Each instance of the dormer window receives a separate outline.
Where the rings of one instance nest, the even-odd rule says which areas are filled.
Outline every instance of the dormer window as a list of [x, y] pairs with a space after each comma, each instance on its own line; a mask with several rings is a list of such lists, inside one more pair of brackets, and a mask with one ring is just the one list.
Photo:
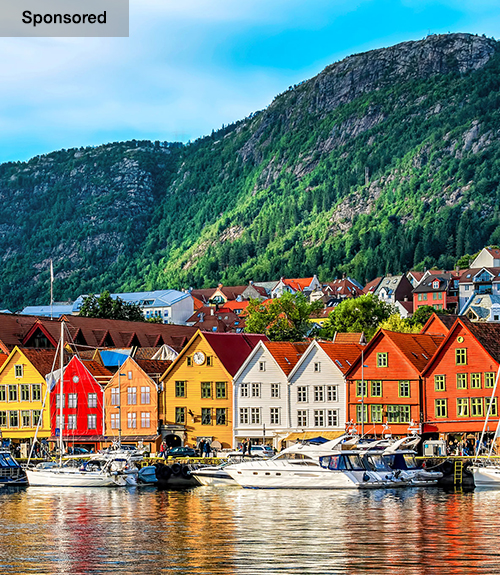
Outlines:
[[432, 285], [433, 289], [438, 289], [439, 287], [439, 282], [440, 281], [437, 280], [433, 281]]

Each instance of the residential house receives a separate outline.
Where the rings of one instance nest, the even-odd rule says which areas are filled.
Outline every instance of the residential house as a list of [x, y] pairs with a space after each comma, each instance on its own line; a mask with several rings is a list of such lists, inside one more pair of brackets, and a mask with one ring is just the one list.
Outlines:
[[453, 326], [458, 316], [454, 314], [438, 314], [434, 312], [429, 318], [425, 324], [420, 332], [421, 334], [430, 335], [434, 335], [443, 336], [447, 335], [449, 331]]
[[481, 250], [474, 260], [471, 262], [470, 266], [471, 268], [494, 267], [500, 267], [500, 249], [497, 247], [487, 246]]
[[319, 436], [332, 439], [344, 433], [346, 424], [346, 400], [347, 396], [345, 373], [349, 370], [361, 353], [363, 346], [356, 344], [341, 344], [337, 343], [312, 341], [289, 375], [289, 401], [290, 409], [289, 426], [291, 433], [285, 440], [289, 442]]
[[199, 309], [187, 320], [187, 324], [195, 327], [203, 331], [224, 332], [230, 332], [239, 333], [243, 332], [245, 326], [245, 322], [242, 318], [225, 307], [218, 309], [215, 307], [204, 307]]
[[413, 291], [413, 303], [414, 311], [423, 306], [431, 306], [438, 310], [448, 310], [453, 312], [457, 312], [458, 300], [458, 291], [459, 277], [453, 273], [449, 272], [432, 272], [425, 277]]
[[293, 294], [299, 292], [301, 292], [308, 297], [313, 292], [321, 288], [321, 284], [315, 274], [313, 277], [305, 278], [288, 279], [282, 277], [277, 283], [271, 291], [271, 298], [281, 297], [285, 291]]
[[480, 268], [472, 268], [462, 271], [459, 280], [459, 315], [466, 315], [472, 302], [477, 295], [492, 295], [498, 297], [500, 296], [500, 267], [484, 267]]
[[384, 278], [380, 277], [378, 277], [374, 279], [367, 283], [363, 289], [364, 294], [366, 295], [370, 294], [374, 294], [381, 282]]
[[[439, 348], [422, 371], [422, 376], [425, 380], [424, 397], [425, 404], [423, 433], [456, 434], [460, 436], [466, 432], [482, 432], [488, 407], [494, 389], [500, 363], [500, 324], [474, 323], [463, 317], [459, 317], [442, 342]], [[498, 389], [492, 402], [489, 430], [490, 434], [495, 430], [498, 420]]]
[[374, 295], [386, 303], [394, 305], [397, 301], [407, 301], [411, 299], [413, 287], [405, 275], [394, 276], [390, 275], [383, 278], [382, 279], [374, 291]]
[[172, 362], [168, 361], [148, 360], [135, 360], [129, 357], [124, 362], [106, 386], [104, 390], [106, 410], [106, 434], [108, 442], [116, 442], [120, 439], [125, 444], [143, 447], [150, 452], [158, 452], [160, 443], [159, 424], [159, 394], [161, 387], [159, 381]]
[[410, 282], [412, 284], [413, 288], [417, 287], [424, 277], [426, 273], [424, 270], [424, 272], [418, 271], [408, 271], [406, 275], [407, 278]]
[[52, 371], [55, 358], [55, 351], [44, 350], [22, 349], [16, 346], [8, 356], [0, 355], [2, 363], [0, 370], [0, 430], [3, 441], [7, 440], [21, 449], [21, 455], [27, 456], [29, 447], [34, 439], [37, 426], [40, 422], [38, 440], [47, 440], [51, 434], [49, 402], [43, 410], [44, 400], [47, 395], [46, 375]]
[[255, 347], [243, 363], [233, 379], [234, 392], [234, 448], [249, 438], [254, 444], [267, 443], [272, 444], [274, 448], [279, 448], [280, 441], [289, 434], [291, 427], [289, 409], [289, 387], [288, 376], [308, 347], [308, 343], [273, 342], [260, 341]]
[[392, 332], [380, 329], [366, 346], [360, 356], [346, 373], [348, 385], [347, 402], [347, 417], [357, 428], [358, 432], [370, 435], [380, 435], [387, 433], [406, 435], [410, 428], [418, 426], [423, 418], [422, 384], [420, 373], [431, 359], [442, 340], [442, 336]]
[[172, 364], [161, 378], [164, 388], [160, 418], [162, 422], [161, 433], [169, 444], [174, 444], [180, 437], [182, 444], [198, 445], [201, 440], [207, 441], [215, 445], [230, 448], [233, 444], [233, 378], [259, 341], [267, 341], [267, 336], [248, 334], [220, 333], [202, 332], [198, 330]]
[[490, 294], [475, 294], [464, 307], [461, 311], [461, 315], [465, 316], [472, 321], [487, 322], [493, 322], [500, 321], [500, 294], [496, 295]]

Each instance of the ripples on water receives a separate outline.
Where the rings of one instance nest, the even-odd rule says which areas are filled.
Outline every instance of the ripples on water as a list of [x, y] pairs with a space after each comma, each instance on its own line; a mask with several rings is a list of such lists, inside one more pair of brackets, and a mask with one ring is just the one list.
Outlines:
[[48, 489], [31, 487], [20, 491], [0, 492], [0, 573], [59, 573], [63, 574], [108, 573], [130, 575], [163, 573], [184, 575], [317, 574], [370, 574], [419, 575], [490, 574], [500, 573], [500, 491], [447, 494], [437, 489], [414, 489], [391, 491], [358, 491], [249, 490], [204, 487], [186, 491], [158, 491], [154, 488], [134, 489]]

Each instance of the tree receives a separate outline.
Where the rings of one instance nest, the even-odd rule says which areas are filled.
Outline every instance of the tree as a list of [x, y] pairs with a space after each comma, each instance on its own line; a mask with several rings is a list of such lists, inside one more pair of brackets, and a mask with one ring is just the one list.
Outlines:
[[418, 323], [413, 323], [410, 318], [403, 318], [397, 313], [393, 314], [387, 319], [380, 323], [378, 327], [384, 329], [395, 332], [406, 333], [417, 333], [422, 329], [422, 324]]
[[80, 309], [79, 315], [83, 317], [88, 317], [114, 319], [132, 321], [145, 321], [145, 318], [139, 305], [128, 303], [118, 297], [115, 299], [111, 297], [109, 291], [104, 291], [97, 297], [94, 293], [86, 297]]
[[395, 307], [382, 301], [372, 294], [368, 294], [355, 298], [350, 298], [346, 299], [333, 309], [319, 334], [322, 336], [331, 340], [336, 332], [364, 332], [368, 340], [374, 334], [380, 323], [388, 319], [392, 314], [396, 313]]
[[267, 335], [271, 341], [300, 341], [313, 329], [309, 319], [310, 314], [323, 308], [323, 303], [320, 301], [309, 303], [304, 295], [300, 292], [293, 294], [286, 292], [281, 297], [264, 304], [258, 300], [251, 300], [246, 310], [247, 315], [245, 333], [259, 333]]

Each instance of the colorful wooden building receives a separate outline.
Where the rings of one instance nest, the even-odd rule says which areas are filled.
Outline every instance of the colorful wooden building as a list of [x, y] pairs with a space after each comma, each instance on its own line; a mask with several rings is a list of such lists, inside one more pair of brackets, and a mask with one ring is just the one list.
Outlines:
[[443, 339], [442, 336], [390, 332], [386, 330], [379, 330], [367, 345], [346, 374], [347, 384], [347, 420], [356, 426], [358, 431], [370, 435], [388, 433], [399, 435], [407, 434], [409, 427], [417, 427], [423, 418], [422, 383], [420, 373], [430, 360]]
[[254, 347], [261, 341], [267, 341], [267, 337], [262, 335], [223, 333], [212, 333], [198, 331], [182, 351], [160, 380], [164, 386], [160, 418], [162, 422], [162, 434], [169, 445], [176, 445], [180, 439], [184, 445], [196, 446], [202, 440], [212, 443], [218, 442], [222, 448], [232, 448], [233, 414], [233, 378]]
[[[492, 323], [474, 323], [467, 319], [460, 317], [455, 322], [433, 357], [422, 371], [422, 375], [425, 380], [424, 394], [425, 414], [423, 429], [424, 433], [454, 434], [482, 431], [500, 363], [500, 324]], [[492, 402], [489, 427], [490, 432], [495, 430], [498, 420], [498, 402], [499, 388]]]

